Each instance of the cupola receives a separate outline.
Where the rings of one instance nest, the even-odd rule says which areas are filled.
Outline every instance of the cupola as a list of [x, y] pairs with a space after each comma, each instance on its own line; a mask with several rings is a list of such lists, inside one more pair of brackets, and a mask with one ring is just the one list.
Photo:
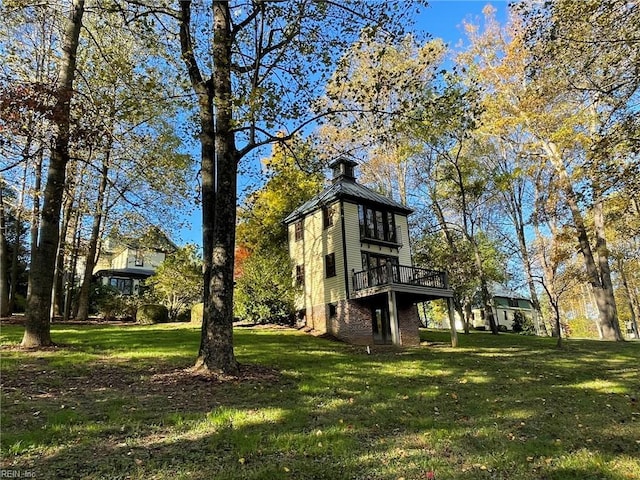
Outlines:
[[333, 171], [333, 176], [332, 180], [334, 184], [335, 183], [342, 180], [346, 180], [354, 182], [356, 181], [354, 170], [357, 165], [357, 162], [343, 158], [340, 158], [329, 164], [329, 166]]

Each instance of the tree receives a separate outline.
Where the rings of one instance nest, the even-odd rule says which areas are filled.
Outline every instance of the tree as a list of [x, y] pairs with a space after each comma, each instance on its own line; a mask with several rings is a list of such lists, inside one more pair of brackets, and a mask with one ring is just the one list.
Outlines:
[[189, 310], [193, 305], [201, 300], [202, 294], [202, 265], [195, 245], [189, 245], [180, 248], [166, 257], [155, 273], [145, 283], [145, 287], [150, 287], [152, 296], [158, 299], [168, 310], [170, 319], [175, 322], [184, 312]]
[[413, 35], [408, 35], [396, 46], [372, 37], [365, 32], [342, 58], [336, 71], [327, 85], [327, 105], [338, 113], [329, 117], [318, 133], [325, 152], [359, 159], [362, 180], [386, 195], [396, 197], [404, 204], [408, 203], [408, 187], [412, 158], [420, 149], [413, 141], [409, 125], [414, 122], [416, 106], [423, 104], [440, 78], [439, 68], [444, 58], [445, 46], [439, 38], [421, 44]]
[[292, 211], [321, 191], [323, 184], [321, 166], [314, 151], [308, 143], [295, 139], [273, 146], [271, 156], [263, 161], [263, 167], [268, 179], [263, 187], [247, 198], [246, 205], [239, 211], [238, 238], [237, 242], [240, 250], [248, 252], [248, 256], [242, 263], [242, 270], [237, 277], [237, 292], [235, 310], [238, 316], [256, 323], [279, 322], [290, 323], [294, 310], [294, 303], [299, 287], [294, 284], [291, 273], [292, 267], [288, 251], [287, 228], [283, 221]]
[[[198, 124], [200, 129], [204, 267], [204, 305], [202, 338], [196, 365], [207, 370], [234, 373], [239, 369], [233, 351], [233, 287], [237, 170], [239, 162], [251, 152], [267, 144], [284, 140], [277, 132], [289, 132], [285, 140], [327, 112], [316, 112], [313, 107], [339, 53], [364, 31], [390, 40], [401, 38], [404, 15], [413, 7], [403, 2], [384, 3], [360, 1], [347, 4], [297, 0], [288, 2], [260, 2], [246, 3], [211, 1], [210, 17], [189, 1], [181, 1], [178, 16], [182, 57], [198, 104]], [[286, 127], [293, 122], [299, 126], [293, 130]], [[210, 64], [213, 68], [207, 72], [204, 67]], [[209, 38], [199, 32], [209, 33]]]
[[[529, 44], [534, 56], [530, 71], [540, 94], [564, 105], [574, 104], [574, 110], [555, 125], [562, 128], [539, 143], [541, 150], [557, 173], [559, 186], [565, 194], [584, 261], [586, 274], [598, 306], [600, 329], [605, 339], [621, 341], [622, 337], [619, 325], [610, 264], [605, 212], [610, 196], [637, 175], [638, 119], [636, 108], [639, 93], [637, 24], [640, 19], [640, 8], [636, 4], [620, 1], [604, 2], [588, 1], [575, 3], [563, 0], [557, 0], [526, 11]], [[586, 213], [592, 214], [593, 232], [589, 235]]]
[[492, 171], [480, 167], [478, 160], [485, 153], [481, 144], [472, 137], [480, 111], [476, 91], [463, 85], [458, 76], [451, 76], [439, 95], [431, 99], [430, 103], [422, 106], [421, 112], [422, 120], [413, 126], [414, 136], [422, 142], [424, 151], [421, 163], [416, 166], [417, 188], [426, 193], [425, 204], [434, 214], [453, 252], [457, 250], [454, 231], [461, 235], [468, 244], [472, 253], [484, 308], [492, 333], [497, 334], [498, 328], [493, 314], [492, 299], [489, 290], [489, 276], [485, 267], [486, 263], [481, 246], [481, 238], [487, 235], [487, 227], [491, 222], [492, 205], [494, 192]]
[[84, 8], [84, 0], [73, 0], [69, 16], [66, 20], [61, 47], [62, 52], [59, 68], [59, 75], [54, 94], [55, 104], [53, 110], [53, 121], [55, 129], [45, 188], [38, 244], [34, 248], [31, 255], [30, 280], [31, 289], [28, 296], [25, 329], [21, 346], [28, 347], [37, 347], [51, 345], [50, 320], [51, 295], [56, 255], [59, 237], [59, 220], [69, 153], [70, 112], [76, 64], [76, 53], [78, 48]]
[[[542, 269], [542, 275], [535, 278], [543, 288], [546, 294], [553, 312], [553, 335], [557, 337], [556, 348], [562, 348], [562, 342], [561, 300], [570, 289], [581, 281], [580, 274], [577, 270], [572, 251], [570, 227], [559, 225], [558, 219], [563, 217], [558, 211], [565, 209], [558, 205], [556, 192], [545, 192], [539, 177], [536, 183], [536, 212], [533, 218], [533, 223], [536, 234], [535, 247], [536, 257]], [[541, 226], [543, 222], [550, 235], [543, 235]]]
[[46, 151], [52, 143], [52, 92], [56, 77], [56, 61], [55, 52], [60, 33], [60, 17], [51, 6], [43, 3], [23, 6], [24, 1], [17, 5], [13, 2], [4, 2], [0, 9], [3, 20], [0, 24], [0, 47], [3, 52], [3, 69], [0, 78], [0, 127], [2, 134], [0, 153], [4, 161], [0, 170], [9, 188], [5, 193], [15, 195], [15, 201], [11, 200], [11, 211], [16, 221], [7, 233], [10, 238], [9, 248], [13, 257], [9, 259], [10, 281], [9, 303], [12, 311], [16, 300], [21, 264], [20, 258], [23, 253], [24, 221], [30, 222], [31, 247], [29, 253], [38, 242], [42, 193], [42, 171]]
[[466, 49], [457, 55], [457, 64], [465, 72], [464, 79], [480, 91], [482, 110], [478, 127], [474, 132], [475, 139], [485, 145], [488, 153], [479, 159], [495, 175], [495, 184], [498, 194], [496, 201], [508, 222], [499, 222], [494, 226], [501, 232], [503, 240], [519, 258], [533, 307], [541, 319], [542, 314], [535, 283], [527, 229], [527, 219], [533, 207], [533, 186], [530, 176], [539, 166], [531, 162], [529, 155], [534, 136], [524, 127], [518, 112], [528, 96], [526, 70], [531, 55], [524, 42], [524, 34], [521, 20], [515, 15], [510, 16], [507, 25], [501, 26], [495, 18], [495, 9], [488, 5], [483, 10], [485, 17], [482, 29], [478, 25], [465, 22], [464, 26], [470, 43]]
[[[144, 36], [129, 28], [123, 18], [115, 13], [104, 10], [99, 17], [93, 15], [87, 19], [86, 28], [94, 33], [89, 43], [79, 56], [80, 67], [84, 71], [77, 89], [82, 95], [82, 102], [77, 102], [76, 109], [81, 113], [76, 120], [78, 129], [84, 133], [76, 155], [90, 165], [89, 169], [79, 169], [84, 174], [80, 183], [88, 188], [76, 190], [75, 200], [81, 216], [81, 227], [85, 230], [82, 253], [86, 260], [78, 298], [76, 319], [86, 320], [89, 313], [89, 297], [94, 268], [100, 254], [100, 241], [105, 229], [115, 226], [125, 217], [134, 218], [135, 228], [143, 231], [145, 226], [161, 224], [166, 231], [170, 230], [175, 211], [182, 207], [188, 195], [188, 181], [192, 168], [192, 156], [180, 153], [183, 143], [177, 136], [175, 121], [182, 104], [174, 99], [181, 90], [176, 74], [164, 58], [167, 54], [153, 31], [146, 32]], [[115, 228], [126, 234], [124, 227], [119, 225]]]

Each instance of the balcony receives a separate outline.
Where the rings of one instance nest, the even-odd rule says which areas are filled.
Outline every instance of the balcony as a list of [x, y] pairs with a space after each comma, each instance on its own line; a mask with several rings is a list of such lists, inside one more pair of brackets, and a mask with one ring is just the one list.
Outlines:
[[413, 294], [424, 299], [430, 299], [451, 297], [453, 292], [449, 289], [446, 272], [402, 265], [389, 264], [358, 272], [353, 272], [352, 281], [352, 298], [360, 298], [386, 291], [393, 290], [400, 293]]

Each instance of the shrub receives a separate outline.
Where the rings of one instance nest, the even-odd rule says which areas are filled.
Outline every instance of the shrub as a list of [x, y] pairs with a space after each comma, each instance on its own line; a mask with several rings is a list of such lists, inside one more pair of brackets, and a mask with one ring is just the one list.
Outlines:
[[532, 320], [524, 315], [522, 311], [516, 310], [514, 314], [512, 329], [514, 333], [519, 333], [523, 335], [535, 335], [536, 333], [534, 324]]
[[91, 307], [91, 311], [97, 314], [104, 319], [108, 320], [112, 320], [118, 317], [123, 309], [123, 303], [121, 294], [116, 288], [108, 285], [104, 285], [100, 283], [95, 283], [92, 289], [90, 299]]
[[294, 299], [299, 287], [294, 286], [291, 277], [292, 266], [287, 254], [279, 254], [268, 257], [253, 255], [244, 261], [242, 275], [238, 278], [235, 296], [234, 314], [244, 320], [256, 323], [273, 323], [290, 324], [294, 310]]
[[164, 305], [148, 304], [146, 305], [140, 305], [137, 310], [136, 319], [137, 323], [144, 325], [147, 325], [161, 323], [167, 323], [169, 319], [168, 310]]

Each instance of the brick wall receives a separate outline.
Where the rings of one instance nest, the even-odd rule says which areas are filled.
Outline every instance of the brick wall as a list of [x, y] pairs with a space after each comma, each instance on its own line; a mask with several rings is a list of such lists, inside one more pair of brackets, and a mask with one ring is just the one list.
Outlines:
[[420, 344], [419, 331], [419, 326], [420, 324], [417, 307], [416, 305], [398, 305], [399, 328], [400, 336], [400, 344], [403, 346], [415, 346]]
[[334, 335], [349, 343], [357, 345], [369, 345], [373, 344], [371, 318], [371, 312], [369, 307], [352, 300], [347, 300], [342, 302], [344, 311], [344, 320]]
[[[336, 303], [336, 314], [333, 318], [329, 318], [328, 305], [318, 305], [313, 307], [311, 313], [307, 312], [307, 326], [321, 333], [327, 333], [350, 344], [361, 345], [373, 345], [371, 310], [366, 301], [343, 300]], [[419, 319], [417, 307], [413, 304], [408, 305], [398, 305], [400, 346], [415, 346], [420, 344], [419, 331]]]
[[327, 333], [327, 309], [326, 305], [322, 304], [323, 305], [317, 305], [312, 307], [311, 315], [308, 315], [307, 320], [307, 325], [317, 331], [323, 333]]

